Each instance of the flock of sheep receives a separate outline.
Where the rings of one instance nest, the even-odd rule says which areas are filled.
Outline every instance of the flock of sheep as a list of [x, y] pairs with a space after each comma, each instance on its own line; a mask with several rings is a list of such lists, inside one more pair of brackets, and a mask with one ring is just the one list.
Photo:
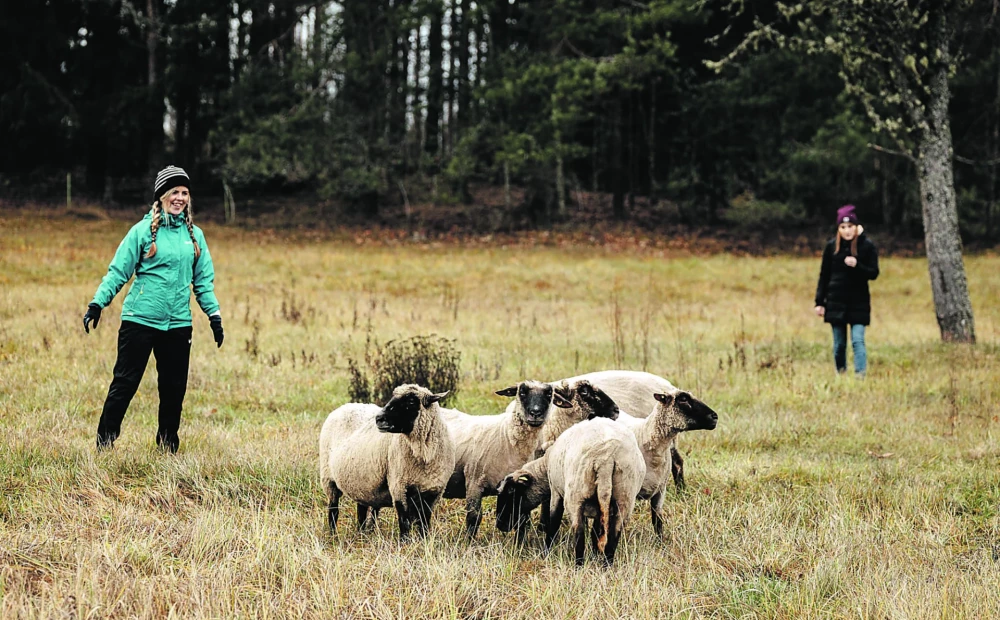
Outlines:
[[565, 512], [572, 528], [577, 565], [584, 562], [587, 518], [592, 519], [591, 537], [594, 550], [609, 566], [636, 499], [650, 500], [653, 529], [662, 536], [664, 495], [671, 475], [676, 486], [683, 486], [683, 461], [675, 446], [678, 432], [715, 428], [718, 414], [688, 392], [677, 389], [662, 377], [642, 372], [610, 369], [549, 383], [526, 381], [495, 393], [514, 398], [502, 414], [475, 416], [438, 405], [445, 396], [413, 384], [398, 386], [385, 406], [349, 402], [333, 411], [322, 426], [319, 444], [320, 479], [328, 498], [329, 528], [336, 532], [340, 498], [345, 495], [357, 503], [359, 529], [372, 529], [380, 508], [395, 507], [401, 539], [407, 537], [414, 527], [421, 536], [428, 528], [433, 507], [440, 497], [466, 499], [466, 535], [474, 539], [481, 523], [483, 496], [497, 495], [496, 526], [504, 533], [515, 529], [518, 542], [524, 539], [532, 509], [541, 507], [540, 523], [545, 532], [546, 549], [552, 545]]

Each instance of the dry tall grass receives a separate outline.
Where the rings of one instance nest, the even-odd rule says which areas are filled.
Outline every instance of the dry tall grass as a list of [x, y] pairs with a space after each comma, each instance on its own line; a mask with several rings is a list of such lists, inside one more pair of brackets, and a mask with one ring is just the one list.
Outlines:
[[[1000, 455], [998, 411], [1000, 367], [1000, 257], [978, 255], [967, 260], [980, 344], [972, 347], [939, 345], [924, 260], [888, 258], [873, 289], [875, 306], [869, 336], [870, 374], [865, 382], [833, 376], [828, 329], [810, 312], [818, 259], [705, 257], [660, 258], [640, 250], [613, 253], [591, 248], [477, 249], [423, 245], [358, 245], [352, 241], [270, 235], [207, 227], [225, 319], [226, 344], [216, 351], [205, 317], [197, 316], [189, 389], [177, 457], [155, 452], [155, 370], [150, 366], [113, 453], [96, 454], [92, 443], [114, 360], [120, 296], [88, 337], [80, 319], [128, 222], [8, 218], [0, 223], [0, 617], [96, 617], [554, 617], [996, 617], [1000, 612]], [[328, 536], [316, 468], [317, 431], [327, 412], [347, 400], [347, 357], [359, 358], [370, 343], [429, 332], [455, 339], [463, 354], [462, 388], [455, 406], [475, 413], [499, 411], [505, 403], [491, 392], [523, 378], [553, 379], [619, 363], [660, 373], [700, 396], [721, 413], [718, 430], [682, 436], [690, 492], [667, 498], [670, 540], [654, 540], [645, 503], [639, 505], [613, 569], [575, 568], [565, 540], [548, 559], [539, 554], [537, 537], [519, 550], [487, 521], [475, 545], [461, 542], [461, 501], [444, 500], [429, 540], [398, 545], [393, 515], [383, 514], [378, 533]]]

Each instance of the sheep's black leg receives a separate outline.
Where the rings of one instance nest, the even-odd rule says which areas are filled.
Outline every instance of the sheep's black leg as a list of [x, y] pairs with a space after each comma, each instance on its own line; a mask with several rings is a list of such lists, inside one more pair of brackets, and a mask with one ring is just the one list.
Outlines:
[[527, 512], [518, 519], [515, 535], [515, 540], [518, 545], [523, 544], [530, 522], [530, 512]]
[[545, 543], [546, 550], [550, 550], [561, 524], [564, 510], [564, 504], [561, 498], [559, 499], [556, 505], [551, 511], [550, 518], [546, 532]]
[[676, 447], [672, 445], [670, 448], [671, 460], [671, 471], [676, 489], [679, 491], [683, 491], [685, 489], [686, 485], [684, 478], [684, 461]]
[[663, 492], [661, 489], [650, 498], [651, 514], [652, 525], [655, 533], [658, 537], [662, 537], [663, 533]]
[[577, 515], [576, 522], [573, 528], [573, 532], [575, 540], [575, 562], [578, 567], [584, 565], [586, 545], [586, 518], [580, 510], [581, 514]]
[[548, 528], [548, 524], [550, 520], [550, 512], [548, 502], [543, 501], [540, 506], [539, 521], [538, 528], [540, 532], [547, 532]]
[[358, 531], [368, 531], [373, 525], [375, 520], [370, 520], [369, 515], [375, 511], [368, 506], [360, 503], [357, 503], [357, 523]]
[[616, 501], [612, 500], [610, 508], [610, 513], [608, 527], [608, 539], [605, 548], [604, 557], [606, 566], [611, 566], [613, 563], [617, 547], [619, 543], [622, 530], [620, 523], [621, 517], [618, 505]]
[[337, 523], [339, 516], [339, 500], [342, 494], [341, 490], [337, 487], [335, 482], [329, 481], [327, 490], [328, 496], [328, 521], [329, 527], [332, 533], [336, 533]]
[[437, 493], [433, 492], [422, 492], [418, 489], [414, 487], [407, 488], [407, 501], [409, 505], [411, 522], [416, 524], [417, 531], [419, 536], [425, 536], [429, 527], [432, 508], [437, 498]]
[[602, 527], [600, 521], [600, 515], [598, 512], [598, 516], [592, 519], [590, 530], [591, 546], [592, 552], [596, 555], [602, 555], [603, 553], [599, 548], [599, 541], [602, 531]]
[[[516, 529], [516, 544], [522, 545], [526, 536], [531, 523], [531, 511], [525, 508], [523, 504], [527, 503], [527, 499], [522, 496], [514, 507], [519, 513]], [[546, 498], [541, 504], [545, 509], [546, 515], [548, 512], [548, 499]]]
[[406, 500], [394, 500], [394, 506], [396, 510], [399, 528], [399, 535], [400, 541], [405, 540], [409, 535], [411, 527], [410, 517]]
[[466, 535], [469, 540], [475, 539], [482, 519], [482, 496], [479, 488], [467, 493], [466, 504]]

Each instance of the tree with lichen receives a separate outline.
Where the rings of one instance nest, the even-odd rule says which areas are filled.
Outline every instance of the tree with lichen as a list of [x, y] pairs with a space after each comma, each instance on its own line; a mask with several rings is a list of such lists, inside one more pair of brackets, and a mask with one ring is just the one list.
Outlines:
[[[755, 28], [727, 57], [709, 64], [717, 69], [764, 44], [775, 44], [812, 55], [832, 54], [840, 60], [840, 74], [848, 92], [861, 102], [875, 130], [895, 142], [893, 152], [910, 159], [916, 167], [920, 190], [926, 250], [935, 310], [943, 341], [975, 343], [974, 321], [963, 261], [952, 163], [954, 155], [949, 113], [950, 92], [949, 81], [961, 60], [960, 33], [974, 25], [976, 14], [986, 3], [969, 0], [812, 0], [795, 4], [776, 2], [779, 18], [771, 24], [755, 19]], [[734, 0], [726, 6], [734, 13], [743, 13], [747, 8], [743, 0]]]

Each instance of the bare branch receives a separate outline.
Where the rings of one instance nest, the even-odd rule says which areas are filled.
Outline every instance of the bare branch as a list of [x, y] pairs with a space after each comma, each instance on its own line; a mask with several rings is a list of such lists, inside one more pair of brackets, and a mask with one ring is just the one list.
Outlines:
[[888, 149], [872, 143], [868, 143], [867, 146], [873, 150], [883, 153], [891, 155], [903, 157], [909, 160], [916, 165], [917, 161], [916, 158], [911, 154], [907, 152]]
[[970, 165], [988, 167], [1000, 164], [1000, 158], [996, 158], [989, 160], [978, 161], [955, 154], [954, 155], [954, 159], [959, 162]]

